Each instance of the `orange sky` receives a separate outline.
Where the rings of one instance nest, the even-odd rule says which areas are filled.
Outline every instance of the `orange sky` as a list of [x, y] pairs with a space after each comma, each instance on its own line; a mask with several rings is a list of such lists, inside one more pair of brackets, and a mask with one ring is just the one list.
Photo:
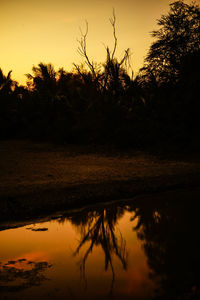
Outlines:
[[86, 18], [89, 24], [88, 43], [88, 54], [92, 61], [101, 62], [105, 60], [105, 48], [103, 44], [112, 47], [113, 42], [112, 28], [108, 20], [112, 15], [112, 9], [115, 8], [117, 23], [116, 27], [118, 40], [118, 45], [117, 54], [119, 58], [123, 56], [123, 50], [131, 47], [133, 67], [135, 72], [142, 66], [144, 57], [152, 40], [149, 32], [156, 28], [156, 20], [164, 13], [168, 10], [170, 0], [62, 0], [0, 0], [0, 67], [5, 73], [13, 69], [12, 78], [25, 85], [26, 80], [25, 73], [30, 73], [33, 65], [37, 65], [40, 62], [48, 63], [51, 62], [56, 68], [63, 67], [68, 71], [72, 70], [72, 62], [81, 63], [81, 58], [77, 51], [77, 39], [80, 36], [79, 27], [84, 28]]

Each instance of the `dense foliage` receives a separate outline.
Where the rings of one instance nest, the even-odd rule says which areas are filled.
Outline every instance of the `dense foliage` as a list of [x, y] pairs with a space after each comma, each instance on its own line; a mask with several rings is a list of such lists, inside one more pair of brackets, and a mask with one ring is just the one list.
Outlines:
[[55, 70], [52, 64], [41, 63], [33, 68], [31, 74], [27, 74], [27, 86], [20, 86], [11, 79], [11, 71], [6, 77], [0, 68], [0, 138], [32, 138], [70, 143], [105, 143], [110, 142], [123, 145], [140, 146], [149, 146], [158, 143], [189, 143], [193, 141], [199, 142], [199, 115], [200, 107], [198, 98], [200, 89], [200, 9], [197, 4], [186, 4], [180, 0], [171, 4], [169, 12], [158, 20], [158, 29], [152, 32], [154, 39], [146, 58], [144, 66], [134, 80], [130, 75], [129, 68], [129, 49], [125, 50], [124, 57], [120, 60], [115, 57], [115, 52], [117, 45], [117, 39], [115, 31], [115, 14], [110, 21], [113, 27], [114, 43], [113, 51], [107, 48], [105, 62], [99, 65], [92, 63], [88, 56], [86, 44], [87, 32], [83, 34], [79, 42], [79, 52], [84, 58], [86, 67], [74, 65], [76, 70], [72, 73], [67, 72], [63, 69]]

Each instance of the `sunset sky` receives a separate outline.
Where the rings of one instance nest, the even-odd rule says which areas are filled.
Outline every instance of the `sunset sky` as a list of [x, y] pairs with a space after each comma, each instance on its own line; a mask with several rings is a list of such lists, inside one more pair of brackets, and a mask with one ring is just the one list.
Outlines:
[[172, 1], [167, 0], [72, 0], [0, 0], [0, 69], [2, 67], [4, 74], [13, 69], [12, 78], [25, 85], [26, 80], [25, 73], [31, 73], [32, 66], [42, 62], [47, 63], [51, 62], [56, 68], [63, 67], [70, 72], [73, 67], [73, 62], [79, 63], [83, 60], [77, 52], [78, 45], [77, 40], [80, 36], [80, 26], [84, 31], [86, 19], [89, 24], [89, 31], [87, 40], [89, 57], [94, 61], [101, 62], [105, 61], [105, 49], [104, 44], [113, 47], [113, 39], [112, 28], [109, 22], [114, 7], [117, 19], [116, 29], [118, 40], [117, 56], [122, 58], [124, 49], [131, 48], [133, 68], [135, 72], [142, 66], [144, 57], [152, 41], [150, 34], [151, 31], [156, 28], [156, 19], [160, 18], [161, 14], [166, 13]]

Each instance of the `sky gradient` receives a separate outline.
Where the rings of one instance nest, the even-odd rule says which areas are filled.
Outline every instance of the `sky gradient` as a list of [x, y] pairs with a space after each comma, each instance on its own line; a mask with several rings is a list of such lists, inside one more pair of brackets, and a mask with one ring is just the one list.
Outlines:
[[26, 78], [24, 74], [31, 73], [32, 66], [42, 62], [47, 63], [51, 62], [56, 68], [63, 67], [68, 71], [71, 71], [73, 67], [73, 62], [79, 63], [83, 60], [77, 52], [78, 43], [77, 40], [80, 36], [80, 26], [84, 31], [86, 19], [89, 24], [89, 30], [87, 40], [88, 50], [88, 54], [91, 60], [99, 62], [105, 61], [106, 54], [104, 45], [111, 47], [113, 46], [113, 40], [112, 27], [109, 22], [114, 7], [116, 15], [116, 31], [118, 39], [117, 57], [122, 58], [124, 49], [131, 48], [133, 69], [136, 73], [141, 66], [142, 68], [144, 58], [150, 45], [153, 40], [149, 33], [156, 28], [156, 20], [160, 18], [161, 14], [165, 14], [169, 8], [169, 4], [174, 1], [163, 0], [72, 0], [0, 0], [0, 67], [6, 74], [9, 70], [13, 70], [12, 78], [16, 80], [21, 84], [26, 84]]

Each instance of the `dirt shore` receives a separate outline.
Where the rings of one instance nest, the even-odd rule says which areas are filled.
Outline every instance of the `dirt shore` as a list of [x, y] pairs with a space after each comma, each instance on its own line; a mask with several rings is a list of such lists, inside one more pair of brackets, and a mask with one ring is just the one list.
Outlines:
[[20, 213], [35, 214], [48, 210], [53, 210], [64, 207], [69, 207], [102, 201], [133, 197], [137, 195], [151, 193], [179, 188], [191, 188], [200, 186], [200, 158], [165, 159], [161, 159], [153, 155], [147, 154], [140, 152], [123, 152], [107, 147], [108, 148], [69, 146], [57, 146], [49, 144], [34, 143], [29, 141], [0, 141], [0, 216], [8, 215], [12, 216]]

